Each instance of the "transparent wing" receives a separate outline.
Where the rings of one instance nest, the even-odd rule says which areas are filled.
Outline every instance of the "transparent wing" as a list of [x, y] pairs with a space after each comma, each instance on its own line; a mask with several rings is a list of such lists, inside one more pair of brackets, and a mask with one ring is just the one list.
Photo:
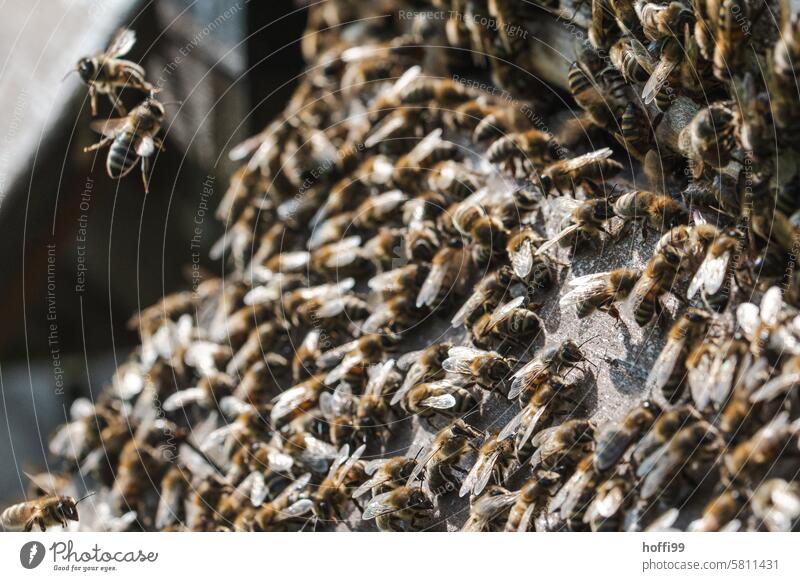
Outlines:
[[748, 338], [754, 337], [759, 327], [761, 319], [758, 306], [751, 303], [742, 303], [737, 307], [736, 314], [737, 321]]
[[781, 287], [772, 287], [765, 292], [761, 302], [760, 311], [760, 318], [767, 326], [773, 326], [777, 324], [780, 311], [783, 303]]
[[465, 375], [471, 375], [471, 364], [474, 359], [487, 353], [486, 352], [476, 348], [465, 346], [458, 346], [451, 348], [448, 352], [448, 358], [442, 363], [442, 367], [446, 372]]
[[606, 288], [608, 282], [603, 278], [597, 278], [587, 281], [582, 284], [578, 285], [559, 299], [559, 306], [564, 307], [571, 306], [587, 300], [595, 296]]
[[646, 389], [650, 391], [660, 389], [664, 386], [670, 377], [676, 365], [683, 350], [685, 342], [685, 338], [668, 342], [654, 364], [646, 381]]
[[380, 396], [383, 392], [384, 387], [388, 379], [391, 375], [395, 366], [395, 359], [390, 359], [382, 363], [371, 367], [368, 374], [369, 378], [367, 385], [364, 392], [367, 395], [371, 395]]
[[510, 301], [504, 305], [497, 307], [491, 316], [486, 330], [490, 330], [508, 317], [526, 301], [524, 295]]
[[564, 161], [562, 167], [565, 172], [570, 172], [575, 171], [593, 163], [609, 158], [613, 155], [613, 151], [607, 147], [595, 151], [584, 154], [568, 160]]
[[392, 491], [378, 495], [371, 500], [370, 500], [362, 514], [362, 520], [369, 520], [381, 515], [395, 510], [395, 508], [389, 501]]
[[662, 58], [653, 70], [642, 91], [642, 98], [646, 105], [654, 101], [658, 93], [664, 85], [671, 74], [679, 64], [677, 60]]
[[109, 44], [104, 54], [109, 57], [116, 58], [126, 55], [136, 43], [136, 36], [134, 31], [125, 28], [121, 28], [116, 31]]
[[170, 412], [175, 411], [194, 403], [201, 401], [204, 397], [204, 392], [202, 388], [194, 387], [179, 391], [169, 396], [163, 403], [163, 410]]
[[509, 253], [511, 265], [516, 275], [524, 280], [530, 274], [533, 264], [533, 246], [530, 240], [525, 239], [516, 251]]
[[459, 492], [459, 496], [462, 497], [468, 494], [478, 495], [482, 492], [491, 477], [494, 466], [500, 455], [499, 450], [487, 455], [480, 455], [465, 478]]
[[429, 397], [420, 402], [421, 406], [433, 409], [449, 409], [455, 407], [457, 402], [455, 398], [452, 394], [448, 393]]
[[446, 274], [446, 269], [441, 265], [438, 264], [433, 266], [420, 289], [416, 302], [416, 307], [419, 308], [424, 306], [428, 306], [433, 304], [438, 296], [444, 282]]
[[89, 125], [91, 129], [97, 133], [102, 135], [105, 137], [113, 138], [123, 130], [128, 122], [127, 118], [123, 117], [124, 118], [115, 118], [103, 120], [92, 120]]
[[543, 243], [536, 251], [536, 255], [540, 255], [545, 253], [548, 250], [560, 242], [562, 239], [571, 234], [575, 231], [580, 227], [578, 224], [573, 224], [563, 229], [559, 234]]
[[478, 291], [473, 293], [465, 302], [452, 318], [451, 323], [452, 327], [456, 328], [463, 324], [467, 317], [487, 301], [486, 293]]

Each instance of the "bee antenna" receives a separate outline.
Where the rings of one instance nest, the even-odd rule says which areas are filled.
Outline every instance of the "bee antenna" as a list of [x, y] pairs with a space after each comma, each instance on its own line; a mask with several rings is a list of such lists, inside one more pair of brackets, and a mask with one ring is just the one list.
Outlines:
[[162, 102], [161, 104], [165, 106], [168, 105], [175, 105], [182, 106], [184, 103], [184, 101], [180, 100], [178, 101]]
[[72, 73], [77, 73], [79, 69], [75, 68], [68, 71], [61, 80], [62, 84]]
[[87, 493], [87, 494], [79, 499], [75, 502], [76, 505], [82, 501], [96, 494], [96, 491], [94, 491]]
[[588, 343], [598, 338], [600, 336], [599, 334], [586, 339], [585, 341], [578, 345], [578, 347], [579, 349]]

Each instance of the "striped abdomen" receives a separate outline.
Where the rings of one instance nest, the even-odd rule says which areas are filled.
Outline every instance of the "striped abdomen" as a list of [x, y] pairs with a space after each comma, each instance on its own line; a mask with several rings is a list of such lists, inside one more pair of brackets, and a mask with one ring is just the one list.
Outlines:
[[35, 508], [35, 503], [20, 503], [9, 507], [0, 514], [0, 521], [4, 528], [16, 530], [22, 529], [30, 518]]
[[135, 134], [127, 131], [118, 135], [111, 144], [107, 160], [107, 168], [108, 174], [111, 178], [118, 179], [125, 176], [135, 167], [139, 160], [139, 156], [136, 152]]

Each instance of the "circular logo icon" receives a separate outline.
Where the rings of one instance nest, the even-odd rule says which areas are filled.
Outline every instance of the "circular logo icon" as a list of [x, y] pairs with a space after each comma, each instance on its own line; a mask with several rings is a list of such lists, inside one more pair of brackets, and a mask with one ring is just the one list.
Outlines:
[[45, 547], [41, 542], [35, 541], [30, 541], [23, 545], [20, 551], [20, 561], [23, 567], [27, 569], [33, 569], [40, 565], [45, 556]]

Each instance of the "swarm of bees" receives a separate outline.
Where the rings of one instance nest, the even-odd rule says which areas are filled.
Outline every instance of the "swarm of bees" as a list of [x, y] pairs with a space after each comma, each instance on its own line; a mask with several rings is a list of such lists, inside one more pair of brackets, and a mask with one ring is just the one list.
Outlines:
[[[260, 133], [230, 151], [241, 163], [216, 214], [230, 227], [213, 251], [228, 267], [226, 278], [204, 280], [193, 291], [174, 294], [130, 320], [142, 343], [95, 403], [77, 400], [70, 421], [53, 436], [49, 448], [71, 474], [97, 485], [95, 527], [194, 531], [429, 530], [504, 531], [797, 530], [800, 526], [800, 279], [793, 268], [800, 213], [792, 128], [800, 103], [789, 83], [798, 46], [797, 18], [781, 6], [782, 34], [767, 29], [749, 0], [717, 2], [594, 0], [590, 7], [506, 2], [437, 2], [433, 4], [493, 17], [496, 27], [481, 27], [475, 17], [444, 21], [367, 18], [409, 9], [404, 2], [355, 3], [335, 0], [311, 11], [303, 49], [310, 66], [283, 114]], [[564, 80], [575, 102], [567, 115], [507, 67], [525, 56], [530, 40], [509, 25], [545, 17], [541, 13], [569, 14], [589, 32]], [[76, 517], [75, 501], [62, 495], [11, 507], [2, 516], [4, 526], [45, 528]], [[515, 99], [440, 74], [456, 65], [490, 77]], [[630, 397], [612, 410], [604, 409], [621, 376]], [[448, 505], [461, 507], [461, 517], [446, 513]]]

